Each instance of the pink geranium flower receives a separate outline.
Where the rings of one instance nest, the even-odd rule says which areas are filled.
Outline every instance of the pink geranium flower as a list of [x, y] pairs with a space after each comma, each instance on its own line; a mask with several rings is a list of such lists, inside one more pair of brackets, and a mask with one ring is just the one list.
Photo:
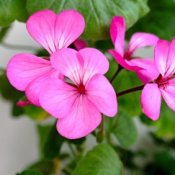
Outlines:
[[[119, 64], [126, 69], [130, 71], [135, 71], [139, 77], [144, 83], [150, 81], [150, 79], [149, 74], [153, 74], [150, 76], [156, 76], [156, 72], [154, 72], [154, 64], [152, 60], [143, 58], [138, 58], [134, 56], [134, 52], [138, 49], [142, 47], [151, 46], [155, 46], [158, 40], [158, 37], [152, 34], [148, 33], [141, 33], [143, 32], [136, 33], [132, 36], [128, 44], [128, 46], [125, 50], [125, 38], [126, 26], [124, 18], [120, 16], [116, 16], [112, 18], [112, 19], [110, 27], [110, 33], [111, 39], [114, 45], [114, 50], [109, 50], [109, 53], [111, 53]], [[148, 75], [148, 71], [150, 71], [150, 72]]]
[[101, 113], [111, 117], [115, 115], [117, 111], [117, 103], [115, 91], [109, 82], [103, 74], [107, 72], [109, 65], [108, 61], [104, 55], [99, 51], [95, 49], [91, 48], [87, 48], [77, 51], [68, 48], [66, 49], [62, 49], [54, 53], [51, 57], [51, 63], [54, 68], [61, 72], [62, 75], [64, 75], [64, 79], [60, 79], [56, 78], [50, 79], [45, 85], [45, 87], [40, 94], [40, 103], [42, 107], [56, 118], [58, 118], [57, 127], [58, 132], [65, 137], [72, 139], [79, 138], [87, 135], [95, 129], [100, 123], [102, 118]]
[[141, 103], [143, 111], [147, 116], [153, 120], [157, 120], [159, 118], [161, 105], [161, 96], [162, 96], [166, 103], [171, 109], [175, 111], [175, 75], [174, 77], [175, 69], [175, 37], [170, 44], [168, 41], [163, 40], [159, 40], [155, 48], [155, 56], [154, 60], [156, 69], [159, 74], [157, 78], [152, 82], [146, 84], [142, 92], [141, 97]]
[[[59, 49], [68, 47], [72, 43], [81, 35], [84, 29], [85, 25], [83, 16], [74, 10], [66, 10], [58, 14], [56, 14], [50, 10], [43, 10], [33, 14], [28, 20], [26, 26], [27, 24], [27, 29], [29, 33], [33, 38], [35, 40], [40, 44], [51, 54]], [[30, 102], [36, 105], [39, 105], [38, 96], [40, 90], [43, 86], [43, 81], [44, 81], [51, 76], [58, 76], [58, 72], [56, 72], [51, 65], [50, 61], [33, 55], [25, 53], [21, 53], [14, 56], [10, 61], [7, 67], [7, 76], [11, 84], [17, 89], [21, 91], [25, 91], [26, 95]]]

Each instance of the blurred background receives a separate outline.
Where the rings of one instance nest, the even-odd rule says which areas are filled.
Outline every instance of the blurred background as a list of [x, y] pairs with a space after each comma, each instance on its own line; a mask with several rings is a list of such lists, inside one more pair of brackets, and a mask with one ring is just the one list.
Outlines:
[[[36, 130], [35, 123], [31, 121], [31, 119], [24, 117], [17, 119], [11, 117], [11, 103], [0, 96], [0, 175], [13, 175], [18, 172], [22, 171], [24, 169], [32, 162], [37, 160], [39, 155], [38, 150], [38, 143]], [[13, 55], [22, 52], [31, 52], [27, 49], [21, 49], [16, 46], [17, 45], [27, 46], [38, 47], [38, 46], [31, 38], [28, 34], [24, 23], [15, 22], [9, 32], [5, 40], [5, 42], [15, 46], [12, 50], [9, 46], [5, 46], [0, 44], [0, 67], [5, 68], [8, 62]]]

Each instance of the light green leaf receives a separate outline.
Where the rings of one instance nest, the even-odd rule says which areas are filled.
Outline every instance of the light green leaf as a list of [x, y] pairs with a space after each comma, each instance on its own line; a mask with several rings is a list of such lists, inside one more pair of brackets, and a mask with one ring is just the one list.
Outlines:
[[113, 148], [106, 144], [99, 144], [86, 154], [86, 156], [80, 160], [80, 161], [77, 166], [73, 173], [73, 175], [122, 175], [122, 164], [117, 154], [113, 149]]
[[149, 10], [146, 0], [129, 0], [125, 1], [121, 0], [102, 0], [104, 1], [98, 0], [41, 0], [34, 0], [36, 1], [31, 0], [27, 0], [27, 9], [29, 12], [31, 14], [36, 11], [43, 9], [51, 9], [55, 11], [55, 12], [59, 12], [64, 9], [75, 9], [82, 13], [85, 18], [86, 24], [86, 28], [84, 33], [83, 36], [85, 39], [94, 40], [100, 40], [109, 38], [109, 25], [111, 20], [113, 16], [119, 15], [125, 17], [127, 24], [128, 28], [132, 26], [138, 19], [146, 14]]
[[118, 141], [121, 146], [121, 147], [125, 148], [129, 148], [131, 146], [136, 142], [137, 138], [137, 130], [134, 122], [132, 117], [130, 117], [124, 113], [120, 112], [119, 112], [115, 118], [112, 119], [114, 120], [110, 120], [111, 124], [110, 123], [110, 128], [109, 128], [112, 132], [115, 137]]

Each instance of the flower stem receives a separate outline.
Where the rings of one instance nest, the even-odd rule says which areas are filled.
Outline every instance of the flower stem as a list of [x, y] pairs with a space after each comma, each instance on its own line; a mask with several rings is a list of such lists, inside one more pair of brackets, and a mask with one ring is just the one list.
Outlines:
[[127, 94], [133, 92], [138, 91], [143, 89], [144, 85], [140, 85], [140, 86], [135, 87], [122, 91], [118, 93], [116, 93], [117, 95], [117, 97]]
[[98, 133], [97, 134], [97, 142], [102, 143], [104, 141], [105, 135], [105, 127], [104, 116], [102, 116], [102, 120], [100, 126], [100, 128], [98, 129], [100, 129]]
[[76, 157], [76, 153], [71, 143], [68, 142], [68, 146], [73, 156]]
[[111, 79], [110, 82], [112, 83], [115, 79], [119, 73], [122, 69], [122, 68], [119, 64], [118, 67], [115, 73]]

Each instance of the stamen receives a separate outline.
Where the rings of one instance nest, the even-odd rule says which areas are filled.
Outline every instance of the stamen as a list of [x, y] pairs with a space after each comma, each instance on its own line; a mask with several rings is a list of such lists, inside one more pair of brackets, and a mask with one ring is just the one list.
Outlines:
[[85, 86], [82, 84], [80, 84], [77, 88], [78, 92], [81, 94], [85, 94], [86, 92]]

